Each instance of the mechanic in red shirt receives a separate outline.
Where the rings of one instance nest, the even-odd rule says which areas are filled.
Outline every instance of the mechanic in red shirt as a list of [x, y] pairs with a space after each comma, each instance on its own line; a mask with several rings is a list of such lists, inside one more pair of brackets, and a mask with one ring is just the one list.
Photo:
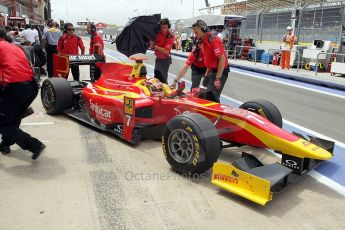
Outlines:
[[175, 88], [177, 83], [179, 82], [181, 78], [185, 75], [189, 68], [191, 67], [192, 71], [191, 75], [192, 83], [191, 89], [199, 87], [200, 83], [202, 77], [204, 77], [207, 69], [204, 63], [204, 56], [202, 51], [201, 46], [199, 41], [198, 40], [196, 46], [189, 55], [183, 67], [179, 72], [174, 80], [174, 81], [170, 86], [171, 88]]
[[229, 65], [224, 47], [222, 42], [220, 38], [214, 34], [211, 33], [208, 28], [206, 23], [202, 20], [198, 20], [195, 24], [192, 25], [195, 36], [202, 41], [202, 50], [204, 54], [204, 63], [207, 68], [205, 75], [206, 78], [208, 78], [207, 87], [207, 91], [210, 93], [207, 93], [206, 99], [217, 102], [220, 102], [220, 96], [224, 86], [227, 80], [229, 71]]
[[[58, 54], [65, 55], [78, 55], [79, 53], [78, 47], [79, 47], [81, 51], [81, 55], [84, 55], [85, 51], [85, 47], [81, 38], [78, 36], [74, 34], [74, 27], [72, 23], [67, 23], [65, 24], [64, 25], [64, 35], [59, 39], [57, 48]], [[71, 70], [72, 72], [73, 78], [75, 81], [79, 81], [80, 75], [79, 67], [80, 66], [76, 65], [75, 66], [71, 66]]]
[[99, 55], [104, 55], [104, 43], [102, 37], [97, 33], [96, 26], [93, 24], [89, 24], [87, 28], [87, 31], [90, 35], [90, 43], [89, 54], [92, 55], [92, 54]]
[[0, 132], [2, 136], [2, 141], [0, 144], [0, 152], [3, 154], [9, 154], [11, 150], [10, 146], [16, 143], [23, 149], [31, 151], [33, 153], [32, 158], [33, 160], [37, 159], [45, 147], [45, 145], [37, 139], [30, 136], [19, 128], [22, 118], [30, 105], [36, 97], [38, 93], [38, 85], [34, 79], [34, 73], [27, 58], [23, 49], [6, 41], [6, 31], [2, 28], [0, 28], [0, 83], [3, 87], [3, 96], [0, 102]]
[[[98, 62], [105, 62], [104, 49], [104, 43], [102, 38], [97, 32], [96, 26], [93, 24], [88, 24], [87, 29], [87, 31], [90, 35], [90, 43], [89, 54], [91, 55], [95, 55], [95, 58], [96, 56]], [[90, 64], [90, 77], [92, 81], [94, 81], [98, 80], [101, 76], [101, 72], [99, 68], [94, 64]]]
[[159, 79], [162, 83], [167, 83], [168, 73], [171, 62], [171, 57], [170, 52], [172, 48], [174, 41], [174, 35], [169, 30], [171, 26], [169, 21], [166, 17], [166, 19], [161, 19], [159, 23], [160, 27], [160, 31], [158, 33], [154, 42], [151, 41], [151, 48], [154, 48], [156, 57], [155, 63], [155, 67], [154, 72], [155, 78]]

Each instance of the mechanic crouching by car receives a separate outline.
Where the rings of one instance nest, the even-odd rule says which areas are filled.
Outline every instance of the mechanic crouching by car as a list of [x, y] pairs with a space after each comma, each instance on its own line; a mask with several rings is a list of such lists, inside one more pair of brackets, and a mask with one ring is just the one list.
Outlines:
[[207, 84], [207, 92], [206, 99], [212, 101], [216, 102], [220, 102], [220, 96], [228, 77], [229, 69], [227, 57], [223, 44], [220, 38], [210, 32], [205, 21], [199, 20], [192, 25], [195, 36], [202, 41], [202, 49], [204, 56], [204, 63], [207, 68], [205, 75], [206, 80]]
[[200, 84], [201, 79], [204, 77], [207, 69], [204, 63], [204, 59], [203, 54], [201, 47], [200, 42], [197, 42], [196, 46], [189, 55], [183, 67], [179, 72], [174, 80], [174, 81], [170, 86], [171, 88], [175, 88], [177, 83], [179, 82], [181, 78], [185, 75], [189, 68], [191, 67], [192, 71], [191, 76], [192, 83], [191, 90], [194, 88], [198, 88]]
[[[57, 48], [58, 54], [65, 55], [76, 55], [80, 54], [78, 49], [79, 47], [83, 56], [85, 52], [85, 47], [81, 38], [78, 36], [74, 34], [74, 27], [72, 23], [67, 23], [65, 24], [64, 25], [64, 35], [59, 39]], [[75, 81], [79, 81], [80, 77], [79, 65], [74, 65], [76, 66], [71, 66], [71, 70], [72, 72], [73, 78]]]
[[151, 48], [154, 48], [156, 57], [155, 64], [154, 73], [155, 77], [161, 81], [163, 83], [167, 83], [168, 73], [171, 62], [171, 57], [170, 52], [174, 43], [174, 35], [169, 30], [171, 26], [169, 20], [167, 19], [161, 19], [159, 23], [160, 27], [160, 31], [158, 33], [156, 37], [156, 40], [150, 42]]
[[31, 151], [33, 153], [32, 158], [33, 160], [37, 159], [45, 147], [45, 145], [37, 139], [30, 136], [19, 128], [22, 118], [30, 105], [36, 97], [38, 93], [38, 85], [34, 79], [34, 73], [25, 54], [23, 49], [6, 41], [6, 31], [0, 28], [0, 84], [4, 86], [3, 92], [3, 96], [0, 102], [0, 132], [2, 136], [2, 141], [0, 144], [0, 152], [3, 154], [9, 154], [11, 150], [10, 146], [17, 143], [22, 149]]

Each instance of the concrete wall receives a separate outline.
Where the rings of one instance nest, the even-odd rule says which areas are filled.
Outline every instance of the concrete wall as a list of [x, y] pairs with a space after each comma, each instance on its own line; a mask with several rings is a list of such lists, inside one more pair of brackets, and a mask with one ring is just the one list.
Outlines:
[[[261, 43], [257, 42], [259, 43], [255, 43], [255, 47], [258, 49], [264, 49], [267, 53], [269, 49], [279, 49], [281, 45], [281, 43], [275, 42], [265, 42]], [[310, 46], [306, 46], [309, 48], [310, 48]]]

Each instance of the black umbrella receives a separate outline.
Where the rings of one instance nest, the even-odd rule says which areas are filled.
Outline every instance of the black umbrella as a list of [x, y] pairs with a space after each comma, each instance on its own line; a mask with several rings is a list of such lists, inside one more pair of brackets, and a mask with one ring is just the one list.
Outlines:
[[140, 16], [130, 19], [119, 35], [116, 39], [117, 50], [128, 57], [134, 54], [139, 53], [146, 53], [147, 49], [149, 48], [149, 44], [150, 40], [155, 40], [156, 35], [159, 30], [159, 21], [162, 15], [158, 14], [146, 16]]

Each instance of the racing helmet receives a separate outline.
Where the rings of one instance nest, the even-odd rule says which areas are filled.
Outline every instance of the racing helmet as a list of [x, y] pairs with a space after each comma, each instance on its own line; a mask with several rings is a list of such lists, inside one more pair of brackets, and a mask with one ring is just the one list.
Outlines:
[[152, 79], [147, 79], [144, 84], [149, 89], [151, 96], [164, 96], [163, 86], [159, 79], [155, 78], [150, 78]]
[[155, 78], [151, 78], [151, 79], [146, 80], [145, 84], [149, 89], [152, 92], [157, 92], [162, 91], [162, 83], [158, 80], [160, 79]]

